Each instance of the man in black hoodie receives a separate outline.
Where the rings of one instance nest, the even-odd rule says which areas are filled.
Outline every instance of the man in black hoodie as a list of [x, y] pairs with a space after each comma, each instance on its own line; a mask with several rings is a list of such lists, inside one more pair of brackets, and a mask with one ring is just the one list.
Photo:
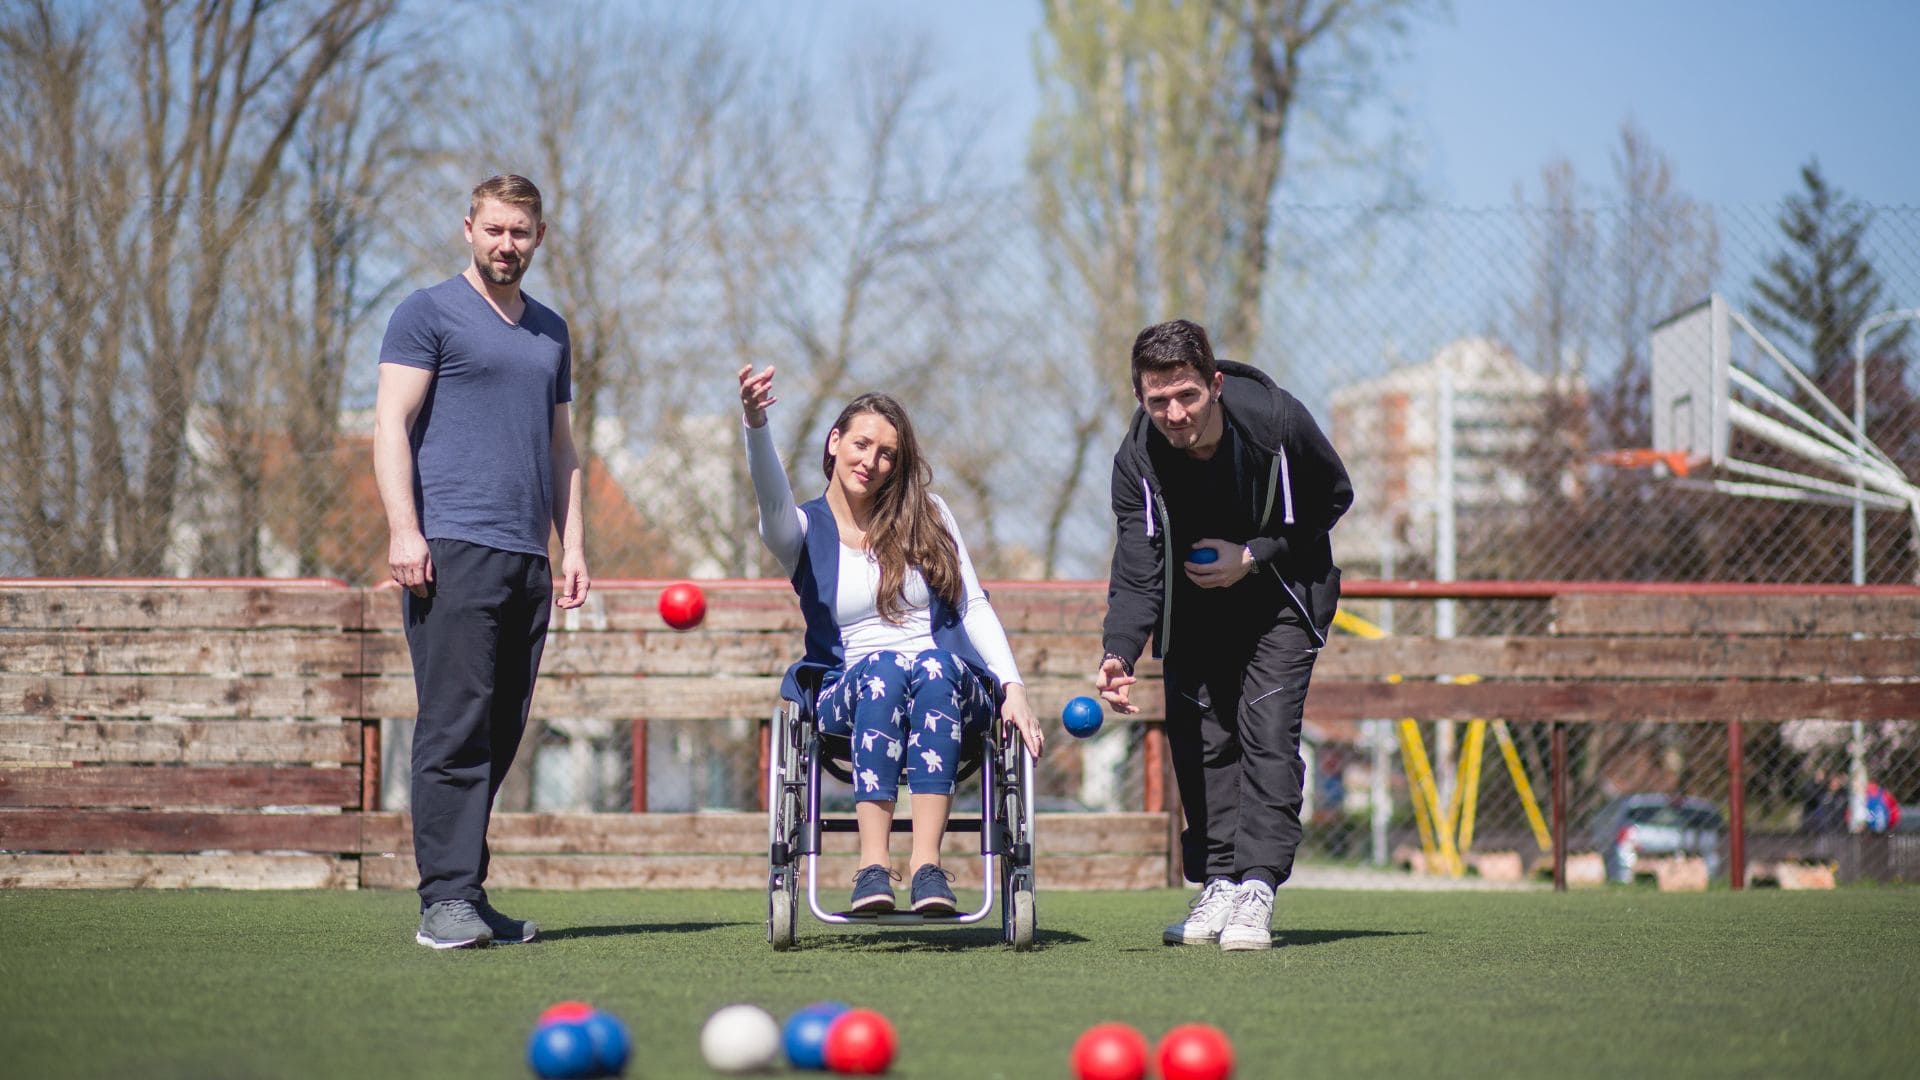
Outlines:
[[1353, 501], [1346, 469], [1305, 406], [1255, 367], [1216, 360], [1203, 327], [1178, 319], [1143, 329], [1132, 348], [1132, 380], [1140, 407], [1114, 459], [1111, 500], [1118, 525], [1097, 689], [1111, 708], [1130, 714], [1134, 664], [1151, 638], [1165, 674], [1166, 728], [1186, 817], [1181, 853], [1187, 879], [1204, 885], [1184, 920], [1166, 928], [1167, 944], [1218, 944], [1225, 950], [1270, 948], [1274, 888], [1289, 876], [1299, 839], [1304, 769], [1299, 749], [1303, 708], [1313, 664], [1331, 623], [1339, 593], [1339, 571], [1332, 559], [1328, 532]]

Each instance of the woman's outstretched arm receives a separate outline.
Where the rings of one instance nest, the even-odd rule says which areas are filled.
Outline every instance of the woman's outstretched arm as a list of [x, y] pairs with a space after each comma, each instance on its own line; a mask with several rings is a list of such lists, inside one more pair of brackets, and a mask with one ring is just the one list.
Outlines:
[[738, 372], [750, 476], [754, 486], [759, 513], [759, 534], [764, 544], [781, 564], [786, 576], [791, 577], [797, 566], [805, 544], [806, 518], [796, 504], [767, 420], [767, 408], [777, 400], [772, 394], [773, 366], [755, 375], [750, 364]]

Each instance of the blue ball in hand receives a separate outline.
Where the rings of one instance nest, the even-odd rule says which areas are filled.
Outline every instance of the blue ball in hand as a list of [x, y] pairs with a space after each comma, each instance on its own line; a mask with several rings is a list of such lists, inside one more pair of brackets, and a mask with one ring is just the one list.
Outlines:
[[1198, 547], [1189, 551], [1186, 561], [1193, 564], [1211, 564], [1218, 561], [1219, 553], [1217, 549], [1210, 547]]
[[1098, 731], [1103, 721], [1103, 712], [1101, 704], [1091, 697], [1079, 696], [1070, 700], [1063, 709], [1062, 716], [1063, 724], [1068, 732], [1076, 737], [1085, 738]]

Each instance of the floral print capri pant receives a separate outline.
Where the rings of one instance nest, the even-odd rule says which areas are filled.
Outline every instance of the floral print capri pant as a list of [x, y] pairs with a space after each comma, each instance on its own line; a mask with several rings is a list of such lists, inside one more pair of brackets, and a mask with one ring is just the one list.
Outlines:
[[949, 650], [929, 649], [910, 655], [885, 649], [826, 676], [816, 704], [823, 732], [851, 738], [855, 801], [895, 801], [902, 775], [915, 794], [952, 794], [963, 735], [984, 731], [994, 716], [994, 702], [984, 679]]

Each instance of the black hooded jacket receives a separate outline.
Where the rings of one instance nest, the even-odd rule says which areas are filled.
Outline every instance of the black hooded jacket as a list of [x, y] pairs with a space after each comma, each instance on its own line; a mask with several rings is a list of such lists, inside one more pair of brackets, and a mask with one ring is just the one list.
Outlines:
[[[1323, 645], [1338, 602], [1340, 574], [1332, 559], [1329, 532], [1352, 503], [1353, 491], [1343, 463], [1305, 406], [1256, 367], [1221, 360], [1223, 414], [1243, 449], [1237, 462], [1236, 483], [1256, 532], [1246, 545], [1256, 562], [1255, 577], [1302, 616], [1317, 644]], [[1143, 409], [1136, 409], [1127, 435], [1114, 457], [1111, 498], [1117, 529], [1102, 647], [1130, 664], [1140, 656], [1151, 634], [1156, 658], [1164, 656], [1183, 633], [1206, 637], [1203, 628], [1177, 623], [1172, 608], [1180, 560], [1166, 557], [1172, 521], [1149, 448], [1166, 442]]]

